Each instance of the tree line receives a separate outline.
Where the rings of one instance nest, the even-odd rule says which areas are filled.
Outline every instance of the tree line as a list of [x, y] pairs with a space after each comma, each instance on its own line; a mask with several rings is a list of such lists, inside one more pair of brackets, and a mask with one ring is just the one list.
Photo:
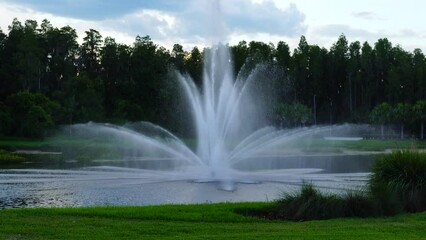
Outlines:
[[[78, 43], [76, 30], [69, 26], [56, 28], [46, 19], [39, 24], [33, 20], [27, 20], [23, 23], [14, 18], [6, 33], [0, 30], [0, 135], [13, 136], [40, 137], [48, 129], [59, 125], [95, 121], [122, 123], [129, 121], [150, 121], [183, 135], [188, 132], [187, 119], [176, 120], [176, 116], [183, 115], [182, 104], [174, 93], [178, 91], [171, 72], [176, 71], [189, 74], [201, 88], [204, 52], [209, 50], [196, 47], [187, 52], [181, 44], [175, 44], [171, 50], [154, 43], [149, 36], [137, 36], [132, 45], [120, 44], [111, 37], [104, 37], [95, 29], [86, 30], [82, 43]], [[280, 73], [270, 79], [279, 93], [272, 120], [277, 126], [293, 126], [309, 124], [323, 124], [344, 122], [389, 124], [410, 123], [407, 129], [413, 132], [423, 126], [426, 114], [422, 102], [426, 97], [426, 58], [420, 49], [409, 52], [383, 38], [371, 45], [367, 42], [349, 42], [343, 33], [329, 49], [309, 44], [303, 35], [294, 51], [283, 40], [276, 44], [254, 41], [248, 42], [242, 41], [230, 47], [235, 75], [242, 69], [254, 69], [257, 64], [272, 66]], [[384, 104], [396, 109], [400, 106], [410, 106], [410, 114], [401, 114], [405, 117], [411, 116], [409, 120], [382, 116], [390, 112], [375, 109]]]

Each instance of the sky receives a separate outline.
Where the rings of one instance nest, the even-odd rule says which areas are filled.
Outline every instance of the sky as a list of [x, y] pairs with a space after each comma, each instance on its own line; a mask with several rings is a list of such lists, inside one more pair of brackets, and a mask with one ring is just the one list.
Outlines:
[[219, 3], [215, 0], [23, 0], [0, 0], [0, 27], [4, 32], [8, 32], [8, 27], [15, 17], [22, 22], [28, 19], [37, 20], [40, 24], [43, 19], [48, 19], [54, 26], [59, 28], [68, 25], [76, 29], [81, 41], [88, 29], [97, 29], [103, 37], [114, 37], [117, 42], [132, 45], [137, 35], [144, 36], [149, 35], [155, 43], [170, 49], [176, 42], [182, 45], [188, 50], [195, 46], [207, 46], [219, 39], [232, 45], [244, 40], [248, 42], [253, 40], [276, 44], [280, 41], [288, 43], [292, 49], [297, 47], [301, 35], [305, 35], [309, 44], [315, 44], [329, 49], [342, 33], [350, 42], [357, 41], [363, 42], [367, 41], [372, 45], [380, 38], [388, 38], [394, 45], [398, 44], [409, 51], [419, 48], [426, 53], [426, 1], [422, 0], [258, 0], [223, 0]]

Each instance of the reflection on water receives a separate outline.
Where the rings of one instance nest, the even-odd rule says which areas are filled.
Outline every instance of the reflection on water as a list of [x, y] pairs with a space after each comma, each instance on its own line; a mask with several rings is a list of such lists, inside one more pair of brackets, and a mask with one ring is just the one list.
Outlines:
[[306, 168], [314, 168], [321, 169], [323, 173], [343, 173], [366, 172], [370, 170], [373, 160], [373, 155], [362, 154], [354, 155], [324, 154], [317, 154], [313, 155], [300, 155], [281, 157], [274, 156], [261, 158], [257, 157], [247, 161], [247, 160], [237, 166], [237, 168], [247, 171], [265, 170], [272, 169], [283, 169]]
[[[169, 171], [174, 162], [166, 159], [134, 159], [127, 162], [106, 160], [88, 161], [36, 162], [20, 164], [6, 169], [0, 169], [0, 208], [33, 207], [92, 206], [127, 205], [144, 205], [153, 204], [251, 201], [266, 201], [278, 198], [283, 191], [296, 191], [304, 181], [312, 182], [317, 186], [328, 191], [341, 191], [347, 189], [359, 189], [364, 185], [373, 159], [371, 155], [310, 155], [306, 156], [278, 157], [258, 157], [235, 166], [239, 170], [234, 173], [238, 186], [234, 192], [228, 192], [219, 190], [216, 183], [210, 179], [205, 178], [206, 174], [200, 169], [194, 169], [183, 171]], [[131, 162], [138, 166], [143, 168], [133, 168]]]

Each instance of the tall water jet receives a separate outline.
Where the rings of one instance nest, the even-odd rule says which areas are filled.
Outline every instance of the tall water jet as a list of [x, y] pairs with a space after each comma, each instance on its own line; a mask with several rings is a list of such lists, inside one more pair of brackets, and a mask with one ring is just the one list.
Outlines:
[[190, 103], [195, 124], [198, 142], [197, 150], [197, 154], [206, 166], [209, 166], [213, 178], [219, 179], [222, 181], [230, 181], [231, 177], [229, 171], [231, 166], [228, 160], [229, 154], [226, 140], [232, 138], [232, 132], [241, 120], [239, 112], [242, 95], [241, 87], [238, 82], [233, 82], [233, 74], [230, 62], [230, 56], [228, 48], [222, 45], [218, 44], [205, 56], [207, 60], [204, 66], [203, 79], [203, 92], [202, 94], [190, 78], [179, 75], [180, 84], [182, 84]]
[[260, 105], [260, 102], [254, 103], [251, 98], [250, 92], [247, 88], [255, 74], [255, 69], [251, 75], [243, 77], [239, 77], [234, 81], [234, 76], [229, 48], [223, 44], [226, 29], [221, 10], [220, 1], [209, 1], [211, 5], [209, 28], [209, 38], [212, 42], [212, 48], [205, 51], [204, 60], [203, 79], [202, 90], [198, 89], [197, 87], [189, 76], [184, 76], [178, 73], [179, 82], [183, 87], [185, 94], [192, 109], [193, 119], [195, 124], [197, 139], [197, 154], [201, 160], [209, 169], [212, 178], [216, 179], [224, 183], [226, 182], [231, 183], [232, 179], [231, 168], [232, 170], [232, 147], [236, 142], [240, 142], [256, 129], [260, 123], [260, 118], [261, 112], [255, 112], [255, 104]]

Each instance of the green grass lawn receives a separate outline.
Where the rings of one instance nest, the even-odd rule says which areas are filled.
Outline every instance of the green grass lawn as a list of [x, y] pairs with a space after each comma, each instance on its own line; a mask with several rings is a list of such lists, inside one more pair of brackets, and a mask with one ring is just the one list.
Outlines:
[[0, 239], [216, 239], [357, 239], [426, 239], [426, 213], [400, 215], [395, 217], [359, 219], [340, 219], [321, 221], [296, 222], [273, 221], [239, 215], [235, 213], [235, 209], [265, 207], [268, 203], [228, 203], [224, 204], [172, 205], [141, 207], [109, 207], [87, 208], [43, 209], [13, 209], [0, 211]]

